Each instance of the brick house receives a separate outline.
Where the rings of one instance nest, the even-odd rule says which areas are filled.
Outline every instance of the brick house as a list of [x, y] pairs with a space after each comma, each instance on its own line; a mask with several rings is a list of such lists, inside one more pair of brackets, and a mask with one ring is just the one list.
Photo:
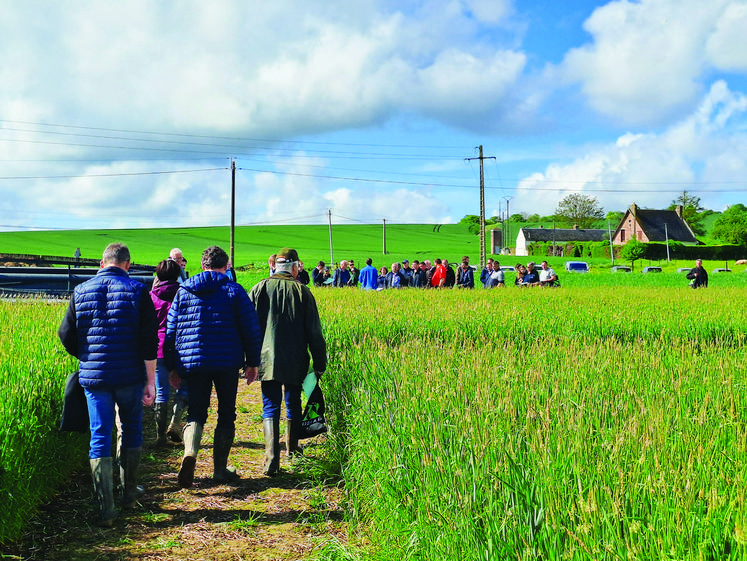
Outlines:
[[634, 203], [626, 212], [612, 236], [613, 245], [623, 245], [634, 238], [643, 243], [673, 241], [693, 244], [698, 243], [694, 233], [683, 218], [683, 207], [679, 206], [674, 210], [663, 210], [641, 209]]

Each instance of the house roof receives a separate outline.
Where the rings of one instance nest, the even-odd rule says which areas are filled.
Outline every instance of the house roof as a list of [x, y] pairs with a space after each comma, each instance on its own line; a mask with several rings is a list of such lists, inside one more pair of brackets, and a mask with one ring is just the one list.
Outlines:
[[666, 240], [693, 243], [698, 242], [689, 227], [675, 210], [659, 210], [643, 209], [637, 208], [635, 214], [638, 224], [651, 242], [665, 242]]
[[607, 230], [601, 229], [569, 229], [547, 228], [521, 228], [521, 232], [523, 232], [525, 240], [528, 242], [593, 242], [604, 241]]

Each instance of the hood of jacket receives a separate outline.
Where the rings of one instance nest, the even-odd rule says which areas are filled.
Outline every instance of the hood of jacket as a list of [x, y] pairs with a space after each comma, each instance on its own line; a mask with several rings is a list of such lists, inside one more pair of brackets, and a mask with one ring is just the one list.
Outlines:
[[205, 295], [215, 291], [230, 281], [226, 275], [215, 271], [204, 271], [192, 277], [179, 286], [184, 289], [193, 294], [198, 295]]
[[175, 296], [178, 289], [180, 285], [177, 281], [161, 281], [156, 287], [151, 290], [151, 294], [164, 301], [169, 302], [173, 302]]

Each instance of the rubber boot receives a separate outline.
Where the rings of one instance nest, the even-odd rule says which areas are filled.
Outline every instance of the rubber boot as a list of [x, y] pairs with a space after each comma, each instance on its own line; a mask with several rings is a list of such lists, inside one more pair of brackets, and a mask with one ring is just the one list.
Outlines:
[[137, 484], [138, 476], [138, 472], [142, 455], [142, 448], [132, 448], [130, 449], [123, 449], [120, 456], [120, 479], [122, 487], [122, 495], [121, 504], [122, 508], [132, 508], [136, 503], [145, 493], [144, 488]]
[[94, 488], [95, 493], [100, 507], [98, 525], [104, 527], [111, 527], [118, 513], [115, 507], [114, 501], [113, 480], [113, 462], [111, 457], [90, 459], [90, 464]]
[[213, 457], [214, 466], [213, 479], [219, 482], [225, 482], [238, 480], [239, 476], [234, 467], [227, 467], [228, 459], [234, 438], [235, 434], [235, 429], [220, 428], [216, 428], [214, 434]]
[[155, 403], [154, 408], [154, 415], [156, 427], [156, 432], [157, 438], [155, 443], [156, 447], [161, 447], [165, 445], [167, 441], [166, 434], [166, 427], [168, 411], [168, 403]]
[[181, 488], [190, 488], [193, 484], [197, 456], [203, 431], [203, 425], [196, 422], [189, 422], [184, 429], [184, 455], [178, 477], [178, 481]]
[[187, 400], [186, 396], [177, 394], [174, 402], [172, 418], [166, 432], [167, 437], [172, 443], [183, 443], [181, 424], [181, 418], [187, 407]]
[[265, 446], [265, 463], [263, 471], [266, 475], [271, 476], [276, 475], [279, 469], [280, 450], [279, 443], [279, 418], [265, 418], [263, 421], [263, 427]]
[[286, 420], [286, 455], [290, 458], [298, 455], [302, 455], [303, 453], [298, 443], [299, 438], [298, 438], [300, 426], [300, 421], [296, 420]]

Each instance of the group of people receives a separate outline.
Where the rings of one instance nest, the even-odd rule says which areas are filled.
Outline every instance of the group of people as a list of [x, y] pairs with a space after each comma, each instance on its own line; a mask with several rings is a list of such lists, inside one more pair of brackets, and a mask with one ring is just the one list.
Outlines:
[[[202, 272], [189, 278], [184, 270], [184, 259], [177, 247], [158, 265], [153, 289], [149, 292], [143, 284], [129, 277], [130, 251], [123, 243], [106, 247], [96, 276], [75, 288], [58, 333], [64, 348], [79, 360], [80, 383], [86, 396], [91, 432], [89, 455], [94, 489], [99, 505], [99, 525], [110, 527], [118, 514], [114, 486], [115, 459], [119, 469], [121, 489], [119, 507], [131, 508], [146, 491], [137, 483], [143, 443], [143, 408], [154, 404], [158, 446], [169, 440], [185, 444], [178, 479], [181, 488], [191, 488], [213, 387], [217, 396], [218, 410], [213, 442], [213, 480], [226, 483], [240, 477], [227, 461], [235, 438], [236, 403], [240, 374], [249, 384], [258, 379], [261, 383], [265, 451], [264, 474], [277, 475], [280, 461], [279, 427], [282, 402], [286, 403], [286, 454], [300, 453], [298, 441], [302, 413], [300, 393], [312, 359], [314, 372], [319, 379], [327, 367], [326, 346], [314, 297], [308, 287], [298, 281], [299, 259], [296, 250], [285, 247], [275, 255], [275, 274], [255, 285], [249, 293], [232, 279], [228, 255], [218, 246], [208, 247], [201, 255]], [[170, 386], [178, 391], [167, 427]], [[118, 441], [112, 458], [112, 433], [118, 419]], [[180, 418], [186, 406], [186, 425], [179, 435]]]
[[[476, 269], [471, 266], [468, 256], [464, 256], [455, 271], [446, 259], [425, 260], [421, 261], [413, 260], [412, 264], [406, 259], [378, 269], [374, 266], [371, 258], [367, 259], [364, 267], [358, 271], [353, 260], [342, 260], [337, 268], [333, 271], [321, 260], [313, 271], [311, 281], [315, 287], [327, 286], [338, 287], [358, 287], [367, 290], [380, 290], [410, 287], [415, 288], [454, 288], [473, 289], [476, 285], [475, 279]], [[515, 286], [559, 286], [558, 276], [544, 260], [539, 271], [532, 261], [525, 266], [517, 263]], [[490, 258], [480, 273], [479, 280], [483, 288], [505, 287], [505, 273], [498, 261]]]

